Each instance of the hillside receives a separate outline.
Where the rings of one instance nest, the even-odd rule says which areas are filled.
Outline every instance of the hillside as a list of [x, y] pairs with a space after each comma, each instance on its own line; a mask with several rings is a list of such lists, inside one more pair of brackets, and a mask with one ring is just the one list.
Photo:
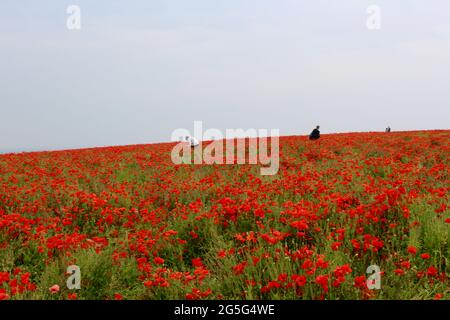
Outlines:
[[[171, 160], [172, 143], [48, 152], [40, 152], [0, 155], [0, 299], [314, 299], [450, 299], [450, 207], [449, 203], [450, 177], [450, 130], [384, 133], [357, 133], [324, 135], [319, 141], [310, 142], [306, 137], [280, 137], [280, 163], [278, 175], [261, 177], [258, 165], [174, 165]], [[72, 290], [67, 287], [67, 268], [75, 264], [81, 269], [81, 290]], [[366, 284], [368, 266], [379, 266], [381, 289], [370, 290]], [[59, 290], [48, 290], [58, 284]]]

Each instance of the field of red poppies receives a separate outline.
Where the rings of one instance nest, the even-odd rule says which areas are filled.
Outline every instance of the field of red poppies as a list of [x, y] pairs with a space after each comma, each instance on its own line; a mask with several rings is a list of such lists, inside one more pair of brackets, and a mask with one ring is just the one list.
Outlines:
[[[0, 155], [0, 299], [450, 299], [450, 228], [449, 181], [450, 131], [359, 133], [325, 135], [318, 141], [311, 142], [305, 137], [280, 137], [280, 170], [276, 176], [260, 176], [258, 165], [173, 165], [170, 159], [173, 143]], [[66, 284], [70, 264], [79, 266], [81, 273], [81, 289], [69, 289]], [[380, 266], [380, 289], [368, 289], [366, 269], [372, 265]]]

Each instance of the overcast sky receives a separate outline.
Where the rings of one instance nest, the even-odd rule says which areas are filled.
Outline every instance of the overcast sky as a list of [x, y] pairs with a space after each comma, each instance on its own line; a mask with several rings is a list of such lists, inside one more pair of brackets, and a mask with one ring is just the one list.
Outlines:
[[[205, 128], [279, 129], [281, 135], [305, 135], [318, 123], [322, 132], [381, 131], [389, 124], [393, 130], [448, 129], [450, 120], [450, 1], [446, 0], [327, 0], [94, 0], [0, 0], [0, 150], [58, 149], [171, 141], [171, 132], [179, 127], [193, 130], [193, 120], [203, 120]], [[381, 10], [381, 30], [369, 30], [366, 26], [368, 5], [378, 5]], [[81, 30], [67, 30], [67, 9], [73, 3], [81, 8]]]

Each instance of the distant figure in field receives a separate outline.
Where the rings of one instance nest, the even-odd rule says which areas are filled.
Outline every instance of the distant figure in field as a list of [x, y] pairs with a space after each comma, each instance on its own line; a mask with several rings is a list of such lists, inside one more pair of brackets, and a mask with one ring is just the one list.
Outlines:
[[391, 132], [391, 128], [388, 126], [385, 131], [387, 133]]
[[309, 139], [312, 140], [318, 140], [320, 137], [320, 132], [319, 130], [320, 126], [318, 125], [311, 133], [309, 136]]
[[184, 141], [188, 143], [189, 143], [189, 145], [193, 148], [199, 145], [199, 142], [195, 137], [185, 136]]

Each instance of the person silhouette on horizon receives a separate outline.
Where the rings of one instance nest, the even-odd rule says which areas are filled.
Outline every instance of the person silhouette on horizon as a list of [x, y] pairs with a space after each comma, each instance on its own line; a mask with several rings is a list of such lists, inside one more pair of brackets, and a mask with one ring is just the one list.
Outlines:
[[314, 130], [313, 128], [313, 130], [309, 136], [309, 140], [318, 140], [320, 137], [320, 130], [319, 132], [320, 127], [318, 124]]

